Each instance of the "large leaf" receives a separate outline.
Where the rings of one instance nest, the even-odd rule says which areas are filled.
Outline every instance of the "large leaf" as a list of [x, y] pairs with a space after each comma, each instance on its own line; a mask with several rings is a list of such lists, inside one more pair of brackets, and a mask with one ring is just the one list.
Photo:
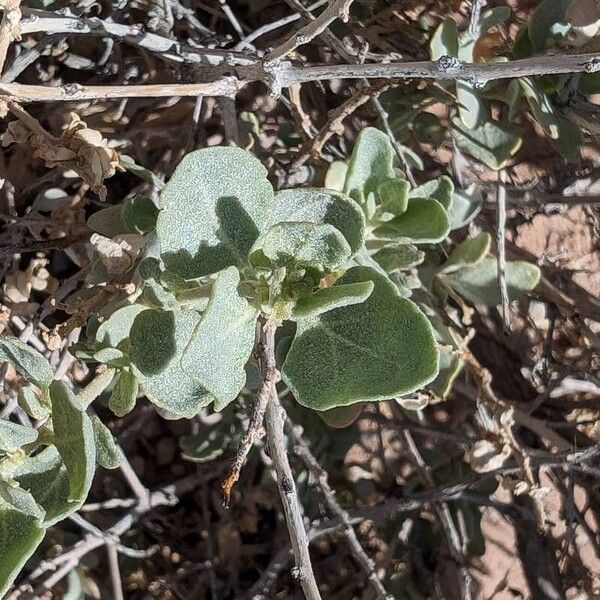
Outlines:
[[[501, 304], [501, 295], [497, 280], [497, 260], [491, 257], [484, 259], [476, 265], [445, 275], [444, 280], [463, 297], [474, 304], [483, 304], [493, 306]], [[511, 261], [506, 264], [506, 280], [509, 299], [513, 300], [521, 297], [536, 287], [539, 282], [541, 275], [539, 268], [531, 263], [519, 261]]]
[[185, 373], [215, 397], [215, 409], [220, 410], [236, 398], [244, 386], [246, 379], [245, 367], [254, 346], [256, 321], [259, 313], [236, 291], [240, 280], [237, 268], [231, 267], [219, 274], [213, 286], [208, 306], [200, 321], [196, 326], [182, 356], [182, 367]]
[[33, 456], [28, 457], [20, 464], [12, 475], [22, 488], [29, 491], [33, 496], [35, 500], [45, 511], [44, 526], [48, 527], [62, 520], [75, 511], [79, 509], [84, 500], [79, 499], [71, 499], [70, 485], [67, 470], [58, 451], [55, 446], [49, 446]]
[[344, 188], [344, 192], [361, 204], [365, 202], [369, 193], [374, 192], [379, 184], [386, 179], [395, 178], [395, 174], [393, 166], [394, 158], [394, 151], [387, 135], [376, 128], [369, 127], [360, 132], [354, 145], [353, 151], [350, 159]]
[[50, 385], [50, 394], [52, 405], [52, 419], [55, 436], [55, 444], [61, 456], [68, 473], [70, 494], [69, 499], [82, 505], [85, 500], [90, 488], [95, 470], [96, 458], [96, 453], [92, 423], [83, 406], [79, 400], [63, 382], [56, 380]]
[[226, 147], [214, 147], [190, 153], [181, 161], [172, 177], [161, 192], [161, 210], [157, 220], [156, 231], [160, 241], [162, 257], [168, 270], [187, 279], [196, 278], [220, 271], [228, 266], [242, 264], [246, 259], [250, 250], [269, 218], [273, 200], [273, 190], [266, 177], [268, 172], [257, 159], [243, 149]]
[[352, 253], [350, 247], [344, 237], [335, 227], [325, 224], [316, 224], [308, 222], [282, 222], [271, 227], [261, 241], [263, 253], [277, 265], [291, 265], [296, 264], [313, 267], [320, 270], [337, 270], [348, 261]]
[[116, 310], [104, 321], [99, 326], [96, 331], [95, 337], [96, 341], [100, 346], [116, 348], [123, 342], [128, 340], [130, 331], [134, 321], [138, 314], [147, 308], [139, 304], [132, 304], [120, 308]]
[[373, 291], [365, 302], [331, 310], [315, 318], [299, 321], [297, 332], [282, 369], [283, 378], [301, 405], [320, 410], [352, 404], [363, 401], [381, 400], [409, 393], [429, 382], [436, 376], [438, 368], [438, 354], [431, 326], [423, 314], [414, 303], [399, 296], [394, 286], [386, 277], [369, 267], [352, 267], [339, 281], [339, 285], [370, 281], [375, 285]]
[[0, 597], [3, 597], [29, 558], [43, 539], [45, 531], [41, 524], [44, 513], [35, 502], [32, 496], [23, 489], [12, 487], [0, 480], [0, 547], [1, 551], [0, 570]]
[[520, 148], [522, 141], [519, 131], [515, 128], [492, 121], [487, 121], [482, 125], [474, 129], [467, 129], [458, 118], [454, 118], [451, 123], [453, 135], [457, 146], [485, 164], [492, 169], [498, 170], [503, 168], [507, 162]]
[[323, 188], [307, 188], [281, 191], [276, 194], [272, 216], [270, 222], [271, 226], [283, 223], [296, 222], [311, 223], [317, 225], [326, 224], [332, 226], [342, 234], [351, 249], [352, 254], [356, 253], [363, 243], [365, 226], [364, 216], [358, 204], [346, 195]]
[[214, 399], [207, 389], [183, 370], [181, 364], [182, 356], [200, 319], [200, 315], [195, 311], [184, 311], [177, 313], [172, 311], [150, 309], [140, 313], [136, 318], [130, 331], [130, 356], [143, 393], [157, 406], [180, 418], [190, 418], [196, 415], [201, 408], [211, 403]]
[[417, 244], [422, 243], [435, 243], [444, 239], [450, 231], [450, 224], [445, 208], [435, 199], [411, 199], [405, 213], [378, 227], [373, 232], [376, 237], [383, 239], [406, 241]]
[[0, 360], [8, 360], [20, 374], [41, 389], [48, 387], [52, 381], [54, 376], [52, 368], [46, 358], [37, 351], [17, 338], [3, 335], [0, 339]]

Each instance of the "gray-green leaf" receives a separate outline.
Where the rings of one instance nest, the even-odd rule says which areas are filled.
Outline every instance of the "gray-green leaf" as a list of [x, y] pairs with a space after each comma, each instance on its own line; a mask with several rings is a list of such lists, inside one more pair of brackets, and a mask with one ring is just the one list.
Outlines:
[[187, 279], [196, 278], [220, 271], [226, 267], [244, 263], [252, 246], [268, 221], [273, 201], [273, 190], [266, 177], [268, 172], [257, 159], [243, 149], [227, 147], [213, 147], [190, 153], [180, 162], [174, 174], [161, 192], [162, 209], [159, 214], [156, 229], [161, 247], [161, 253], [167, 269]]
[[364, 281], [361, 282], [343, 285], [335, 285], [331, 287], [318, 290], [312, 294], [304, 296], [299, 299], [294, 307], [291, 319], [313, 318], [321, 314], [334, 309], [363, 302], [368, 298], [374, 287], [373, 281]]
[[92, 421], [96, 451], [96, 455], [98, 464], [107, 469], [115, 469], [121, 464], [123, 457], [122, 452], [116, 443], [109, 429], [102, 422], [97, 415], [92, 415], [91, 419]]
[[9, 421], [4, 419], [0, 419], [0, 451], [7, 452], [13, 452], [22, 446], [35, 442], [38, 436], [38, 432], [35, 428], [29, 427]]
[[442, 271], [448, 273], [459, 269], [466, 266], [473, 266], [479, 263], [488, 254], [491, 244], [491, 235], [485, 231], [471, 238], [468, 238], [456, 246], [449, 255], [448, 259], [442, 268]]
[[297, 332], [282, 369], [283, 378], [301, 405], [320, 410], [352, 404], [364, 401], [381, 400], [408, 393], [426, 384], [436, 376], [438, 368], [438, 353], [431, 326], [423, 314], [414, 303], [399, 296], [394, 285], [385, 277], [370, 267], [352, 267], [339, 281], [339, 285], [372, 281], [375, 287], [369, 298], [362, 303], [335, 309], [315, 318], [299, 321]]
[[130, 412], [134, 408], [139, 390], [139, 384], [135, 375], [129, 371], [121, 371], [118, 376], [109, 400], [109, 407], [117, 417], [122, 417]]
[[41, 389], [47, 388], [52, 381], [54, 376], [52, 368], [46, 358], [27, 344], [16, 338], [8, 336], [2, 336], [0, 339], [0, 360], [8, 360], [20, 374]]

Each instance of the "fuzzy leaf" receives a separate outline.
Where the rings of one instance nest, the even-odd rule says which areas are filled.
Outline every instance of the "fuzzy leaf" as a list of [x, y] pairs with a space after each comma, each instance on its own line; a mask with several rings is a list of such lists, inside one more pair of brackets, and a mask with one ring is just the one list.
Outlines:
[[452, 204], [449, 210], [449, 215], [452, 231], [463, 227], [470, 223], [480, 212], [483, 201], [480, 189], [473, 186], [466, 190], [458, 190], [454, 192]]
[[[474, 304], [482, 304], [492, 306], [501, 304], [501, 296], [497, 281], [497, 262], [495, 258], [490, 257], [484, 259], [477, 265], [449, 274], [444, 277], [451, 287], [466, 299]], [[531, 263], [519, 261], [507, 262], [506, 271], [506, 277], [509, 299], [513, 300], [521, 297], [535, 288], [539, 282], [541, 275], [539, 268]]]
[[45, 510], [44, 526], [48, 527], [62, 520], [80, 508], [85, 499], [71, 499], [70, 486], [68, 473], [59, 453], [55, 446], [49, 446], [33, 456], [28, 457], [21, 463], [13, 474], [14, 479], [19, 483], [22, 488], [27, 490], [32, 494], [36, 502]]
[[491, 121], [487, 121], [482, 125], [474, 129], [466, 129], [459, 119], [453, 118], [452, 123], [452, 133], [459, 148], [463, 150], [492, 169], [499, 170], [503, 168], [507, 162], [520, 148], [522, 141], [521, 135], [517, 129]]
[[451, 252], [447, 261], [443, 266], [442, 271], [448, 273], [459, 269], [466, 266], [472, 266], [481, 262], [489, 252], [491, 244], [491, 236], [488, 232], [483, 232], [478, 235], [467, 239], [456, 246]]
[[336, 407], [325, 411], [317, 411], [317, 415], [330, 427], [338, 429], [347, 427], [354, 423], [362, 411], [365, 405], [364, 403], [357, 403], [352, 405]]
[[200, 321], [194, 329], [190, 340], [184, 350], [181, 363], [183, 371], [212, 395], [215, 399], [215, 410], [221, 410], [236, 398], [244, 386], [246, 379], [245, 367], [254, 345], [256, 321], [258, 313], [237, 290], [240, 279], [237, 268], [231, 267], [219, 274], [213, 286], [208, 306]]
[[17, 398], [19, 406], [30, 416], [35, 419], [40, 420], [45, 419], [50, 413], [49, 407], [38, 398], [33, 389], [29, 386], [24, 386], [19, 389]]
[[42, 526], [43, 512], [35, 502], [32, 496], [23, 489], [12, 487], [0, 480], [0, 547], [2, 551], [2, 558], [0, 562], [0, 597], [3, 597], [29, 558], [33, 554], [45, 535], [45, 530]]
[[342, 234], [351, 249], [352, 254], [356, 253], [363, 243], [365, 227], [364, 216], [358, 204], [346, 195], [321, 188], [307, 188], [281, 191], [275, 195], [273, 212], [270, 222], [271, 226], [283, 223], [296, 222], [311, 223], [317, 225], [326, 224], [332, 226]]
[[121, 464], [123, 456], [121, 450], [117, 445], [110, 431], [95, 414], [91, 417], [93, 428], [97, 461], [101, 466], [107, 469], [115, 469]]
[[373, 293], [363, 303], [337, 308], [315, 318], [299, 321], [297, 332], [282, 369], [283, 378], [300, 404], [318, 411], [365, 401], [381, 400], [411, 392], [430, 381], [436, 376], [438, 368], [438, 353], [430, 324], [414, 303], [399, 296], [394, 285], [385, 277], [369, 267], [352, 267], [339, 281], [339, 285], [370, 281], [374, 283]]
[[134, 374], [129, 371], [121, 371], [119, 374], [109, 400], [109, 407], [117, 417], [122, 417], [129, 413], [134, 408], [139, 390], [139, 384], [137, 379]]
[[159, 214], [156, 229], [160, 241], [162, 257], [168, 270], [187, 279], [196, 278], [217, 272], [231, 265], [239, 265], [245, 262], [251, 248], [268, 221], [273, 201], [273, 190], [266, 177], [267, 171], [257, 159], [243, 149], [227, 147], [213, 147], [190, 153], [180, 162], [174, 174], [161, 192], [162, 209]]
[[128, 227], [123, 218], [121, 205], [116, 205], [101, 209], [92, 214], [87, 220], [88, 227], [97, 233], [105, 237], [110, 238], [130, 232]]
[[297, 264], [312, 267], [321, 270], [336, 270], [345, 264], [350, 258], [352, 253], [351, 249], [343, 235], [333, 225], [305, 222], [282, 222], [272, 226], [261, 240], [262, 252], [277, 265], [290, 265]]
[[301, 297], [296, 304], [293, 310], [292, 319], [313, 318], [321, 314], [334, 309], [363, 302], [368, 298], [372, 291], [374, 286], [371, 281], [364, 281], [362, 282], [344, 285], [337, 285], [327, 288], [321, 289], [308, 296]]
[[172, 311], [150, 309], [140, 313], [136, 318], [130, 331], [130, 356], [142, 391], [153, 404], [179, 418], [190, 418], [196, 415], [201, 408], [211, 403], [214, 399], [204, 387], [191, 377], [181, 367], [182, 356], [200, 319], [200, 315], [194, 311], [182, 311], [177, 313]]
[[415, 137], [420, 143], [429, 144], [436, 148], [441, 145], [445, 138], [445, 129], [437, 116], [427, 111], [422, 111], [413, 120], [413, 130]]
[[381, 210], [394, 216], [399, 216], [406, 212], [408, 206], [408, 202], [410, 185], [407, 180], [399, 179], [392, 179], [383, 182], [377, 187], [377, 192], [380, 202]]
[[424, 259], [425, 254], [415, 246], [411, 244], [401, 244], [395, 245], [387, 246], [375, 253], [373, 257], [382, 268], [388, 273], [410, 269], [422, 263]]
[[439, 242], [447, 236], [450, 230], [450, 223], [444, 207], [435, 199], [410, 199], [406, 213], [378, 227], [373, 232], [377, 238], [411, 242], [415, 244]]
[[409, 194], [409, 198], [433, 198], [442, 204], [446, 211], [450, 211], [453, 203], [454, 185], [453, 181], [447, 176], [442, 176], [437, 179], [431, 180], [411, 190]]
[[344, 192], [353, 199], [361, 204], [365, 202], [369, 193], [374, 192], [381, 181], [396, 178], [393, 166], [394, 158], [394, 151], [387, 135], [376, 128], [369, 127], [362, 130], [357, 137], [348, 166], [348, 171], [344, 187]]
[[431, 38], [429, 46], [432, 60], [437, 60], [443, 56], [457, 57], [459, 47], [457, 23], [453, 19], [448, 18], [439, 25]]
[[139, 304], [131, 304], [115, 310], [106, 320], [101, 323], [96, 331], [95, 337], [98, 344], [103, 347], [117, 348], [120, 344], [128, 339], [131, 328], [135, 319], [146, 307]]
[[341, 192], [343, 191], [348, 168], [347, 163], [340, 161], [335, 161], [330, 164], [325, 177], [324, 187], [331, 190]]
[[82, 504], [85, 500], [90, 489], [95, 469], [96, 455], [92, 423], [79, 400], [63, 382], [55, 380], [50, 386], [50, 394], [52, 405], [52, 418], [55, 437], [55, 444], [61, 456], [68, 473], [70, 494], [69, 499]]
[[129, 232], [144, 235], [151, 231], [155, 228], [158, 214], [158, 210], [155, 204], [149, 198], [143, 197], [134, 197], [125, 200], [122, 207], [122, 218], [127, 227]]
[[38, 436], [38, 432], [35, 428], [29, 427], [0, 418], [0, 451], [7, 452], [13, 452], [22, 446], [35, 442]]
[[54, 374], [52, 369], [49, 363], [45, 357], [27, 344], [16, 338], [3, 335], [0, 339], [0, 360], [8, 360], [20, 374], [41, 389], [47, 388], [53, 380]]

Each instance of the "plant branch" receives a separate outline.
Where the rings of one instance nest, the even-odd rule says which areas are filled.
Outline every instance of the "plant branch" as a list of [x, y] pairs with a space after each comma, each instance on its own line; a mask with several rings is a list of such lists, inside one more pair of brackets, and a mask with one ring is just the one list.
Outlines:
[[[88, 86], [76, 84], [66, 84], [54, 87], [13, 83], [0, 83], [0, 98], [22, 102], [72, 101], [102, 99], [117, 99], [133, 97], [184, 97], [234, 95], [246, 85], [252, 82], [262, 81], [271, 87], [274, 93], [278, 93], [279, 89], [298, 83], [339, 79], [383, 79], [387, 80], [406, 79], [466, 80], [472, 83], [482, 84], [489, 81], [539, 75], [590, 72], [600, 71], [600, 55], [596, 53], [585, 54], [547, 55], [501, 63], [468, 63], [445, 57], [435, 61], [301, 66], [283, 60], [276, 65], [258, 63], [232, 68], [234, 75], [222, 75], [223, 68], [217, 66], [212, 79], [186, 84], [175, 83], [140, 85]], [[211, 72], [207, 66], [207, 75]]]

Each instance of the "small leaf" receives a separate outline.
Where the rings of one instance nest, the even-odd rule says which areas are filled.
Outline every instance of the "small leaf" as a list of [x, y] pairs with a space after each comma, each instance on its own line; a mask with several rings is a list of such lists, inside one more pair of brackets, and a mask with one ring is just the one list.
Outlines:
[[361, 413], [365, 405], [364, 403], [358, 403], [347, 406], [342, 406], [323, 411], [316, 411], [318, 416], [328, 425], [333, 428], [339, 429], [348, 427], [353, 423], [354, 423]]
[[96, 456], [92, 423], [79, 400], [63, 382], [55, 380], [50, 384], [50, 395], [52, 403], [52, 419], [55, 436], [55, 444], [61, 456], [68, 473], [70, 494], [69, 499], [81, 504], [85, 501], [91, 485], [94, 473]]
[[364, 216], [358, 204], [346, 195], [321, 188], [305, 188], [280, 191], [275, 195], [273, 212], [270, 221], [270, 227], [281, 223], [300, 222], [321, 225], [325, 224], [332, 226], [340, 232], [347, 242], [353, 255], [362, 246], [365, 228]]
[[41, 524], [44, 513], [35, 502], [31, 494], [20, 488], [12, 487], [0, 480], [0, 547], [2, 551], [2, 560], [0, 560], [0, 598], [4, 596], [27, 561], [34, 552], [44, 537], [45, 531]]
[[[482, 260], [478, 265], [466, 268], [444, 276], [444, 280], [465, 299], [474, 304], [480, 304], [495, 306], [501, 303], [501, 296], [497, 281], [497, 259], [489, 257]], [[531, 263], [519, 261], [511, 261], [506, 264], [506, 281], [510, 300], [518, 299], [535, 288], [539, 282], [541, 275], [539, 268]]]
[[117, 417], [122, 417], [129, 413], [134, 408], [138, 394], [139, 388], [139, 384], [137, 379], [134, 374], [129, 371], [121, 371], [119, 374], [109, 400], [109, 407]]
[[201, 408], [211, 403], [214, 399], [207, 390], [184, 371], [181, 366], [182, 356], [200, 319], [200, 315], [195, 311], [183, 311], [176, 313], [172, 311], [150, 309], [140, 313], [136, 318], [130, 331], [130, 356], [135, 369], [134, 374], [139, 378], [141, 390], [151, 402], [160, 408], [169, 412], [176, 418], [190, 418], [196, 415]]
[[435, 243], [444, 239], [450, 231], [450, 224], [445, 209], [436, 199], [410, 199], [407, 211], [402, 215], [376, 228], [373, 233], [377, 237], [383, 239], [408, 241], [415, 244], [426, 243]]
[[465, 190], [458, 190], [454, 192], [452, 204], [449, 210], [449, 215], [452, 231], [461, 228], [469, 224], [480, 212], [483, 202], [481, 191], [479, 187], [474, 185]]
[[413, 132], [418, 142], [425, 144], [429, 144], [436, 148], [441, 145], [445, 138], [445, 130], [442, 126], [440, 119], [432, 113], [425, 111], [418, 114], [413, 120]]
[[107, 469], [115, 469], [121, 464], [123, 457], [122, 452], [116, 443], [110, 431], [95, 414], [91, 416], [96, 450], [96, 456], [98, 464]]
[[325, 177], [324, 187], [331, 190], [341, 192], [343, 191], [345, 180], [347, 175], [348, 167], [346, 163], [341, 161], [335, 161], [330, 164]]
[[432, 198], [438, 201], [448, 211], [450, 211], [452, 206], [454, 190], [454, 182], [447, 176], [443, 176], [427, 182], [411, 190], [409, 194], [409, 198]]
[[39, 434], [36, 429], [12, 422], [4, 419], [0, 419], [0, 451], [9, 452], [13, 452], [22, 446], [35, 442]]
[[311, 267], [321, 270], [337, 270], [350, 259], [352, 252], [348, 243], [341, 233], [331, 225], [306, 222], [284, 222], [273, 225], [261, 240], [262, 252], [277, 265], [292, 265], [297, 264]]
[[49, 407], [44, 404], [37, 396], [34, 391], [30, 386], [24, 386], [19, 389], [17, 398], [19, 406], [30, 416], [35, 419], [40, 420], [45, 419], [50, 413]]
[[153, 172], [146, 168], [137, 164], [132, 157], [124, 154], [119, 155], [121, 165], [124, 169], [150, 184], [154, 185], [159, 191], [165, 186], [164, 182], [153, 173]]
[[439, 25], [433, 35], [429, 44], [431, 60], [437, 60], [443, 56], [457, 57], [459, 47], [457, 23], [453, 19], [448, 18]]
[[0, 360], [6, 360], [10, 362], [18, 372], [36, 386], [41, 389], [48, 388], [54, 377], [54, 373], [49, 363], [45, 357], [37, 351], [17, 338], [6, 336], [0, 337]]
[[87, 220], [88, 227], [97, 233], [105, 237], [110, 238], [129, 233], [129, 229], [123, 218], [121, 205], [116, 205], [101, 209], [93, 213]]
[[368, 194], [375, 191], [381, 181], [396, 178], [393, 166], [394, 158], [394, 151], [387, 135], [375, 128], [369, 127], [362, 130], [357, 137], [348, 166], [348, 170], [343, 192], [360, 204], [366, 202]]
[[550, 40], [553, 36], [567, 33], [568, 29], [565, 19], [565, 13], [571, 1], [572, 0], [542, 0], [537, 6], [531, 17], [528, 28], [529, 36], [533, 49], [535, 53], [543, 52], [547, 47]]
[[197, 382], [215, 398], [215, 410], [220, 411], [237, 397], [246, 382], [245, 366], [254, 347], [256, 320], [258, 316], [258, 310], [252, 307], [239, 293], [237, 289], [240, 279], [237, 268], [231, 267], [219, 274], [213, 286], [208, 306], [200, 321], [195, 328], [182, 356], [181, 364], [184, 372], [191, 378]]
[[482, 34], [485, 34], [488, 30], [497, 25], [501, 24], [510, 18], [512, 10], [510, 6], [498, 6], [482, 12], [480, 19], [480, 29]]
[[363, 302], [368, 298], [372, 291], [374, 286], [370, 280], [362, 282], [344, 285], [337, 285], [319, 290], [310, 295], [301, 297], [297, 302], [293, 310], [292, 319], [312, 318], [331, 310], [342, 307]]
[[478, 235], [467, 239], [456, 246], [450, 254], [448, 259], [442, 268], [442, 271], [448, 273], [459, 269], [466, 266], [474, 266], [483, 260], [490, 250], [491, 242], [491, 236], [488, 232], [483, 232]]
[[487, 121], [481, 126], [474, 129], [466, 129], [459, 119], [454, 118], [451, 123], [453, 136], [458, 147], [482, 162], [492, 169], [499, 170], [503, 168], [507, 162], [520, 148], [522, 141], [519, 131], [515, 128], [491, 121]]
[[415, 246], [411, 244], [398, 244], [400, 245], [386, 246], [372, 256], [387, 273], [392, 273], [398, 271], [410, 269], [417, 266], [423, 262], [425, 256], [424, 252], [420, 250]]
[[128, 340], [131, 328], [135, 319], [146, 307], [139, 304], [131, 304], [117, 309], [105, 320], [98, 327], [95, 335], [96, 343], [103, 347], [118, 348], [121, 343]]
[[394, 216], [400, 216], [407, 210], [410, 185], [407, 180], [399, 179], [393, 179], [382, 182], [377, 189], [377, 194], [379, 198], [381, 208], [384, 212], [389, 213]]
[[158, 209], [154, 203], [149, 198], [143, 197], [133, 197], [125, 200], [122, 207], [122, 217], [123, 221], [126, 225], [129, 232], [144, 235], [151, 231], [155, 228], [158, 214]]
[[168, 270], [186, 279], [192, 279], [215, 273], [231, 265], [240, 265], [244, 263], [255, 241], [268, 222], [273, 201], [273, 189], [267, 179], [267, 172], [258, 159], [242, 149], [227, 147], [212, 147], [189, 153], [179, 164], [174, 174], [161, 192], [162, 209], [159, 214], [155, 230], [160, 241], [162, 258]]
[[381, 400], [412, 392], [433, 379], [438, 371], [438, 353], [430, 324], [414, 303], [399, 296], [393, 283], [373, 269], [366, 267], [352, 267], [335, 285], [372, 281], [375, 287], [369, 298], [362, 303], [335, 309], [312, 319], [299, 321], [297, 332], [282, 369], [282, 376], [299, 403], [310, 408], [321, 410], [367, 401]]

